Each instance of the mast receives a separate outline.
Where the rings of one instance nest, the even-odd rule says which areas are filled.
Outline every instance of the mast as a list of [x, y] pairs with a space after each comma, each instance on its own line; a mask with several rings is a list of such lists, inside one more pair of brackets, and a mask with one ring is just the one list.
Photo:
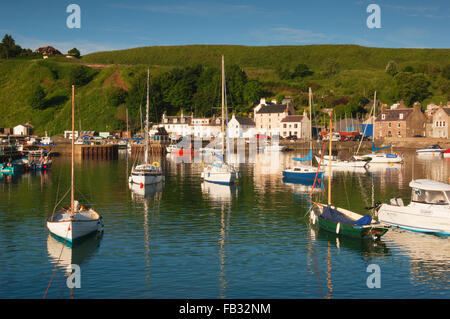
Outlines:
[[[312, 91], [310, 86], [309, 88], [309, 102], [310, 120], [310, 151], [312, 152], [312, 140], [313, 136], [312, 121]], [[311, 155], [311, 167], [312, 165], [312, 154]]]
[[145, 155], [144, 160], [145, 158], [145, 164], [148, 164], [148, 132], [149, 108], [149, 70], [148, 68], [147, 77], [147, 91], [146, 110], [146, 114], [145, 133]]
[[74, 129], [75, 124], [74, 119], [74, 99], [75, 95], [74, 94], [75, 87], [76, 86], [72, 85], [72, 130], [71, 149], [72, 153], [71, 162], [71, 210], [72, 218], [74, 215], [74, 140], [75, 136]]
[[374, 99], [373, 112], [372, 123], [373, 127], [372, 131], [373, 135], [373, 140], [372, 138], [374, 149], [375, 145], [375, 123], [376, 107], [376, 93], [377, 93], [375, 90], [374, 95]]
[[329, 114], [330, 116], [330, 125], [329, 132], [330, 130], [329, 141], [329, 164], [329, 169], [328, 188], [328, 205], [331, 205], [331, 179], [332, 175], [331, 174], [332, 158], [331, 154], [332, 150], [332, 128], [331, 130], [332, 124], [332, 111], [331, 109]]
[[224, 55], [222, 55], [222, 125], [221, 129], [222, 133], [222, 152], [223, 158], [224, 160], [225, 152], [225, 108], [224, 110], [225, 104], [225, 78], [224, 59]]

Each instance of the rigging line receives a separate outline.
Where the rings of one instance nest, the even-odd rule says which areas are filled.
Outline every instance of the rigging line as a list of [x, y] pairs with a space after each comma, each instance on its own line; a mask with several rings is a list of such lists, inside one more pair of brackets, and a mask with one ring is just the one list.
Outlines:
[[70, 187], [66, 192], [65, 194], [58, 203], [57, 202], [54, 208], [52, 213], [52, 217], [53, 217], [56, 210], [56, 208], [67, 196], [71, 190]]
[[69, 224], [65, 238], [64, 243], [63, 243], [61, 251], [56, 264], [55, 265], [52, 276], [48, 285], [45, 293], [43, 297], [43, 299], [45, 299], [48, 291], [50, 287], [57, 269], [57, 265], [59, 264], [62, 254], [63, 250], [64, 250], [67, 238], [68, 233], [70, 229], [70, 222]]
[[58, 179], [57, 190], [56, 195], [55, 204], [52, 214], [52, 218], [53, 216], [53, 214], [57, 205], [59, 195], [60, 183], [61, 177], [61, 173], [62, 167], [60, 166], [59, 170]]
[[90, 202], [86, 197], [78, 188], [74, 186], [75, 190], [81, 195], [86, 202], [88, 206], [89, 205], [92, 206], [91, 200]]

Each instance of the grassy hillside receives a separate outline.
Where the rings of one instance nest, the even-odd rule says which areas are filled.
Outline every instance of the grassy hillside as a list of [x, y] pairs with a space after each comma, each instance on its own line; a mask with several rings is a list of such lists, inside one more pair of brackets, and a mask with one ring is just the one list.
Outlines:
[[[152, 78], [176, 67], [184, 67], [199, 64], [216, 68], [220, 66], [220, 56], [224, 53], [226, 64], [238, 64], [245, 72], [249, 79], [256, 79], [262, 82], [272, 96], [295, 95], [305, 91], [307, 86], [312, 86], [316, 97], [324, 106], [333, 99], [348, 98], [356, 94], [370, 98], [374, 90], [378, 91], [378, 96], [385, 103], [395, 102], [395, 79], [385, 72], [386, 65], [391, 60], [395, 61], [400, 69], [410, 66], [423, 72], [430, 83], [429, 90], [432, 94], [421, 103], [446, 101], [450, 93], [445, 90], [447, 80], [440, 73], [442, 68], [450, 63], [450, 49], [395, 49], [371, 48], [349, 45], [278, 46], [274, 47], [259, 47], [204, 45], [193, 46], [149, 47], [89, 54], [78, 60], [71, 60], [63, 58], [52, 58], [45, 60], [36, 58], [0, 60], [0, 127], [10, 127], [29, 121], [34, 127], [36, 133], [43, 134], [45, 130], [50, 134], [58, 134], [70, 127], [70, 88], [74, 70], [82, 65], [88, 65], [90, 69], [87, 82], [77, 86], [76, 94], [77, 114], [76, 129], [81, 125], [82, 130], [112, 130], [124, 127], [124, 107], [111, 100], [117, 89], [129, 90], [136, 76], [144, 71], [147, 66], [151, 67]], [[281, 80], [277, 69], [292, 69], [300, 63], [305, 63], [315, 74], [302, 79]], [[30, 92], [35, 85], [40, 85], [45, 91], [45, 108], [37, 110], [30, 105]], [[327, 74], [327, 65], [331, 62], [337, 63], [339, 71], [334, 74]]]

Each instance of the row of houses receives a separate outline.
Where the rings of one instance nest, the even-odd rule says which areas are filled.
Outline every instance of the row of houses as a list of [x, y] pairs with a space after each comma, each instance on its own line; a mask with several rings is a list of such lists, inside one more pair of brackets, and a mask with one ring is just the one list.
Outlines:
[[[375, 118], [361, 119], [344, 119], [340, 121], [335, 121], [333, 129], [337, 131], [356, 131], [363, 132], [364, 124], [374, 124], [374, 128], [369, 131], [374, 132], [375, 138], [394, 137], [417, 137], [450, 138], [450, 103], [437, 105], [429, 104], [426, 111], [422, 112], [421, 104], [417, 102], [410, 108], [401, 101], [388, 107], [384, 104], [379, 103], [381, 111]], [[232, 116], [227, 126], [227, 135], [232, 138], [251, 138], [258, 134], [271, 137], [278, 136], [285, 138], [292, 137], [309, 139], [312, 132], [308, 116], [305, 112], [299, 116], [289, 102], [280, 104], [273, 100], [269, 102], [262, 98], [253, 111], [252, 118]], [[159, 127], [164, 127], [171, 137], [191, 135], [196, 137], [209, 139], [220, 135], [222, 122], [220, 118], [195, 118], [192, 114], [186, 117], [182, 111], [180, 116], [168, 116], [164, 113]]]
[[23, 125], [21, 124], [16, 126], [12, 128], [0, 128], [0, 135], [2, 135], [9, 136], [7, 135], [16, 136], [27, 136], [31, 135], [32, 126], [28, 123]]

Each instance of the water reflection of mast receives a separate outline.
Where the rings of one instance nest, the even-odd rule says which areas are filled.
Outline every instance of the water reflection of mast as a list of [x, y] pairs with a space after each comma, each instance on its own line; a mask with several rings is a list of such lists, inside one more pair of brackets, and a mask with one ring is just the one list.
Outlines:
[[219, 277], [220, 283], [220, 298], [226, 298], [226, 287], [228, 282], [225, 278], [225, 260], [226, 256], [225, 251], [226, 229], [228, 223], [229, 225], [230, 210], [230, 206], [228, 209], [227, 219], [227, 223], [225, 223], [225, 215], [224, 202], [221, 205], [221, 224], [219, 240], [220, 248], [219, 247], [220, 271]]
[[331, 295], [333, 290], [333, 286], [331, 278], [332, 265], [331, 262], [331, 252], [330, 243], [328, 243], [327, 258], [327, 272], [326, 270], [327, 276], [327, 287], [329, 291], [328, 295], [326, 297], [327, 299], [331, 299], [332, 297]]

